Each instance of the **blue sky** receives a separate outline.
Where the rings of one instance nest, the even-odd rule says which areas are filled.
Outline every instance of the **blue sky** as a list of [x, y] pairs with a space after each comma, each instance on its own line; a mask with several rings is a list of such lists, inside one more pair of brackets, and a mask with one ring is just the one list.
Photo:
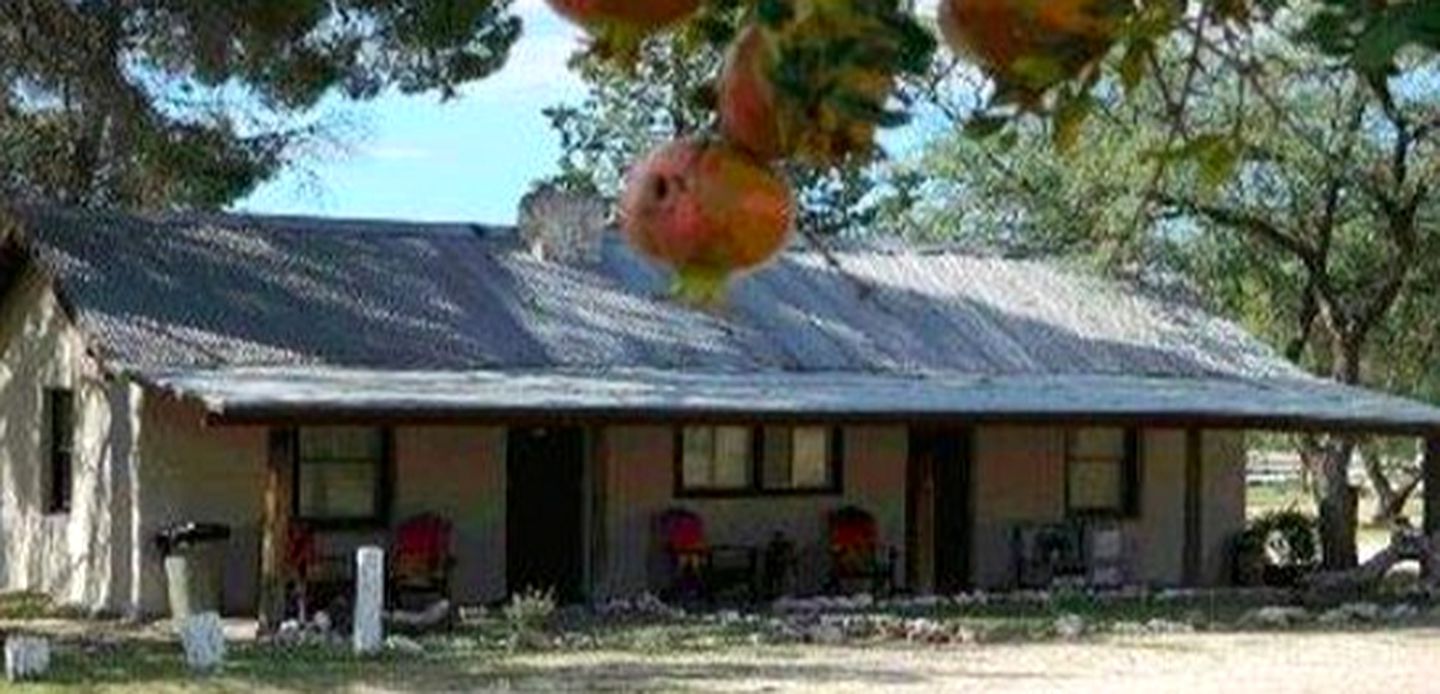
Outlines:
[[407, 97], [393, 93], [367, 103], [332, 104], [330, 108], [344, 118], [349, 135], [347, 151], [322, 154], [285, 173], [237, 205], [242, 210], [273, 213], [493, 222], [513, 222], [516, 202], [534, 180], [554, 171], [559, 146], [540, 110], [559, 101], [579, 99], [583, 85], [564, 66], [580, 35], [549, 12], [542, 0], [517, 0], [514, 7], [524, 20], [526, 30], [503, 72], [466, 88], [458, 98], [442, 104], [434, 95]]
[[[388, 95], [367, 103], [332, 103], [328, 108], [344, 119], [349, 136], [345, 150], [315, 156], [266, 185], [236, 206], [240, 210], [268, 213], [508, 223], [514, 220], [516, 203], [533, 181], [555, 172], [559, 141], [540, 112], [549, 105], [581, 98], [584, 86], [564, 65], [580, 39], [580, 33], [552, 14], [541, 0], [515, 0], [515, 10], [525, 22], [525, 32], [502, 72], [465, 89], [457, 99], [442, 103], [434, 96]], [[885, 138], [892, 151], [906, 148], [915, 134], [900, 132]]]

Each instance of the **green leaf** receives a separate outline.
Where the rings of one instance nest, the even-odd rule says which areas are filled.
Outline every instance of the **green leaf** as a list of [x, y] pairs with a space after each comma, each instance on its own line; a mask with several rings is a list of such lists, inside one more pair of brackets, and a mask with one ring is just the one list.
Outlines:
[[1067, 94], [1058, 104], [1054, 117], [1052, 141], [1057, 150], [1064, 154], [1072, 152], [1083, 131], [1083, 126], [1096, 105], [1095, 101], [1088, 92], [1087, 93]]
[[1002, 116], [988, 115], [981, 114], [973, 117], [965, 122], [963, 131], [966, 137], [977, 140], [981, 140], [989, 138], [1004, 130], [1010, 122], [1010, 119]]
[[1153, 41], [1148, 39], [1140, 39], [1130, 43], [1127, 47], [1118, 69], [1122, 85], [1127, 96], [1133, 93], [1144, 78], [1147, 64], [1147, 59], [1154, 47]]

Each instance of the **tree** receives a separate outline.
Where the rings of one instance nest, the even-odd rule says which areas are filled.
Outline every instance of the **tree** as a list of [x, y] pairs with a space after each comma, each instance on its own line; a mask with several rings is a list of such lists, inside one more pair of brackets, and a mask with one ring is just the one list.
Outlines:
[[[1416, 330], [1440, 305], [1434, 280], [1440, 248], [1440, 67], [1433, 52], [1406, 52], [1384, 73], [1358, 69], [1282, 33], [1240, 35], [1221, 27], [1209, 33], [1178, 33], [1157, 46], [1154, 71], [1143, 84], [1101, 79], [1092, 87], [1088, 121], [1075, 132], [1073, 147], [1056, 149], [1064, 123], [1022, 121], [982, 141], [958, 136], [933, 148], [928, 163], [949, 198], [925, 212], [952, 232], [974, 239], [977, 229], [988, 229], [981, 241], [1014, 250], [1070, 252], [1097, 259], [1109, 270], [1154, 282], [1182, 278], [1309, 370], [1344, 383], [1374, 385], [1410, 395], [1434, 395], [1434, 331]], [[1327, 565], [1342, 568], [1355, 564], [1353, 496], [1347, 479], [1354, 441], [1343, 437], [1308, 437], [1303, 451], [1315, 474]], [[1307, 15], [1280, 13], [1276, 25], [1313, 25]], [[975, 203], [980, 212], [953, 213]]]
[[335, 93], [354, 99], [372, 98], [387, 88], [452, 96], [459, 86], [499, 70], [521, 27], [507, 12], [508, 0], [267, 0], [219, 3], [178, 0], [8, 0], [0, 5], [0, 85], [0, 197], [50, 199], [73, 205], [154, 208], [217, 208], [243, 196], [283, 168], [324, 126], [303, 117], [326, 96]]
[[[645, 41], [633, 64], [620, 66], [593, 56], [579, 55], [571, 62], [585, 80], [588, 92], [579, 104], [560, 104], [545, 110], [553, 128], [559, 134], [562, 151], [555, 183], [613, 198], [618, 194], [630, 165], [656, 146], [681, 136], [709, 132], [713, 129], [715, 95], [713, 86], [723, 62], [723, 37], [734, 32], [743, 15], [741, 7], [720, 8], [704, 23]], [[822, 236], [872, 232], [882, 213], [898, 204], [886, 179], [883, 153], [877, 152], [868, 157], [856, 157], [835, 167], [816, 167], [794, 162], [786, 166], [797, 192], [801, 213], [799, 229]]]

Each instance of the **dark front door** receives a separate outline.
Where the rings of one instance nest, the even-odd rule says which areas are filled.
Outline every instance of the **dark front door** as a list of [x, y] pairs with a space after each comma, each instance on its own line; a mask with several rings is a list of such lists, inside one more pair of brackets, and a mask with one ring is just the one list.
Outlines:
[[553, 590], [557, 600], [574, 603], [582, 598], [583, 556], [583, 479], [584, 437], [582, 428], [511, 428], [508, 441], [507, 486], [507, 582], [510, 593], [531, 589]]
[[957, 428], [912, 429], [910, 441], [909, 523], [912, 529], [908, 548], [913, 557], [910, 563], [912, 570], [928, 573], [930, 587], [938, 594], [953, 594], [969, 587], [971, 568], [972, 506], [969, 434], [966, 430]]

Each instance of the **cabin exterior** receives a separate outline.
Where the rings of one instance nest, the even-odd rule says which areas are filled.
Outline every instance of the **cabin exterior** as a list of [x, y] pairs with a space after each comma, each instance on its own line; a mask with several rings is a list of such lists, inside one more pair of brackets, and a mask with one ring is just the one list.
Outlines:
[[827, 515], [844, 507], [864, 509], [895, 556], [895, 589], [923, 593], [1018, 586], [1017, 539], [1026, 527], [1075, 521], [1113, 527], [1122, 546], [1120, 581], [1159, 586], [1222, 585], [1228, 581], [1227, 544], [1244, 523], [1246, 430], [1370, 431], [1434, 437], [1440, 412], [1424, 405], [1309, 378], [1228, 324], [1189, 306], [1042, 263], [976, 258], [948, 251], [863, 247], [837, 250], [840, 271], [813, 254], [796, 252], [737, 287], [733, 305], [722, 315], [689, 310], [663, 298], [663, 279], [600, 229], [565, 237], [594, 239], [590, 252], [549, 257], [543, 233], [478, 227], [211, 215], [135, 216], [29, 207], [0, 250], [0, 547], [0, 590], [37, 590], [100, 613], [163, 615], [167, 587], [155, 533], [185, 520], [226, 524], [224, 606], [233, 614], [275, 614], [292, 527], [313, 530], [327, 554], [344, 559], [360, 544], [385, 544], [405, 518], [436, 513], [455, 525], [453, 598], [462, 604], [494, 602], [526, 586], [547, 586], [569, 600], [596, 600], [665, 590], [668, 577], [656, 543], [655, 518], [678, 507], [703, 517], [709, 542], [764, 551], [779, 537], [793, 548], [793, 592], [827, 590]]

